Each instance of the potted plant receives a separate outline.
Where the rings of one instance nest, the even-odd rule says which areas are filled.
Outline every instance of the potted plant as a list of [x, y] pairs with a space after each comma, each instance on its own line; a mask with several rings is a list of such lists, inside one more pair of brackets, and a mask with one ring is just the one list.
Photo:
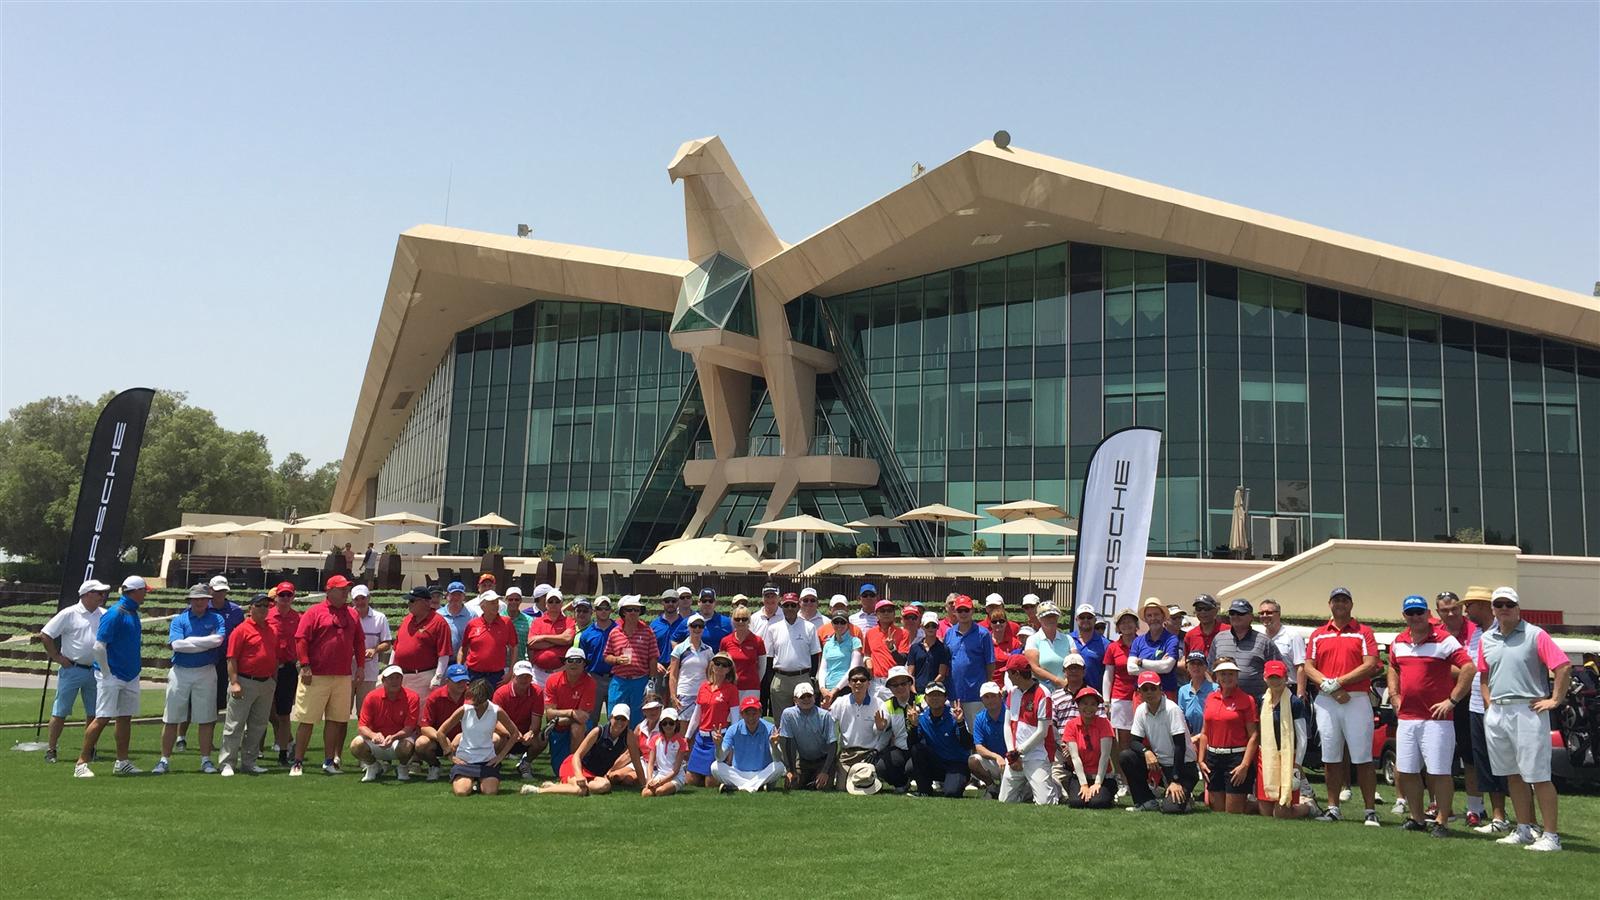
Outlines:
[[489, 545], [481, 558], [479, 572], [493, 575], [496, 579], [496, 583], [503, 588], [506, 583], [506, 573], [502, 545]]
[[576, 543], [569, 547], [561, 568], [560, 587], [565, 594], [593, 594], [599, 589], [599, 577], [598, 568], [593, 561], [593, 555]]
[[975, 537], [972, 541], [971, 548], [973, 555], [976, 556], [984, 554], [987, 549], [987, 543], [982, 537]]
[[401, 558], [397, 548], [394, 544], [386, 544], [378, 563], [377, 572], [377, 585], [380, 590], [397, 590], [401, 588], [403, 579]]
[[539, 552], [539, 560], [536, 566], [536, 583], [553, 585], [557, 583], [557, 565], [553, 558], [557, 548], [552, 544], [546, 543]]
[[858, 544], [855, 549], [855, 555], [859, 558], [868, 558], [872, 556], [872, 548], [870, 544], [864, 542]]

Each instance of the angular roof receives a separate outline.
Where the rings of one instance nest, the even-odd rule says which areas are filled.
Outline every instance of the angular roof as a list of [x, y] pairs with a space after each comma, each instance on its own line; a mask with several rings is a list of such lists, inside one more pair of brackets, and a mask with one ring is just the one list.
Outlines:
[[[792, 245], [771, 242], [751, 249], [756, 289], [792, 299], [809, 292], [827, 296], [1060, 242], [1075, 241], [1191, 256], [1600, 348], [1600, 299], [1331, 230], [1013, 147], [1002, 149], [987, 140], [883, 197]], [[364, 484], [380, 469], [421, 391], [457, 332], [543, 297], [613, 303], [671, 312], [692, 262], [424, 224], [401, 234], [349, 436], [332, 508], [359, 512]], [[727, 173], [726, 198], [688, 198], [706, 209], [759, 208], [719, 141], [712, 137], [681, 148], [671, 170], [675, 179], [698, 165]], [[710, 226], [690, 217], [691, 239]]]

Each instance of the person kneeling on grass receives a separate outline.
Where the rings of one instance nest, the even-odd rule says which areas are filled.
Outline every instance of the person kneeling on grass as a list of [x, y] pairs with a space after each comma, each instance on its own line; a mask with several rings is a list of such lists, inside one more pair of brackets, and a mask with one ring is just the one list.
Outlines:
[[[1120, 754], [1120, 769], [1126, 779], [1133, 804], [1127, 811], [1136, 812], [1160, 811], [1169, 814], [1181, 814], [1188, 811], [1192, 791], [1197, 779], [1196, 767], [1192, 759], [1192, 743], [1184, 713], [1178, 704], [1165, 697], [1158, 673], [1146, 672], [1137, 677], [1137, 688], [1140, 702], [1133, 715], [1131, 733], [1134, 743]], [[1157, 769], [1165, 780], [1165, 788], [1159, 799], [1151, 787], [1150, 772]]]
[[1305, 818], [1318, 814], [1315, 802], [1301, 790], [1303, 779], [1298, 768], [1305, 754], [1307, 709], [1302, 701], [1287, 689], [1288, 666], [1283, 660], [1269, 660], [1263, 668], [1267, 689], [1263, 696], [1260, 718], [1257, 781], [1258, 810], [1261, 815], [1284, 819]]
[[961, 797], [969, 780], [969, 756], [973, 750], [973, 737], [965, 722], [960, 706], [946, 703], [947, 693], [943, 683], [935, 681], [927, 684], [924, 695], [925, 707], [917, 717], [914, 725], [916, 738], [912, 745], [913, 770], [922, 796]]
[[971, 725], [974, 751], [968, 761], [969, 770], [977, 784], [992, 797], [998, 797], [1001, 774], [1007, 766], [1005, 736], [1005, 707], [1001, 688], [991, 681], [986, 681], [980, 690], [980, 698], [983, 708], [976, 714]]
[[1196, 743], [1200, 772], [1206, 779], [1208, 804], [1213, 811], [1246, 814], [1259, 737], [1258, 711], [1254, 698], [1238, 688], [1238, 667], [1231, 659], [1221, 658], [1213, 668], [1219, 688], [1207, 698], [1204, 714], [1204, 728]]
[[817, 690], [808, 682], [800, 682], [792, 688], [793, 705], [783, 710], [778, 721], [778, 739], [784, 767], [788, 770], [784, 781], [785, 792], [793, 788], [821, 790], [831, 789], [835, 778], [838, 750], [837, 726], [832, 716], [825, 710], [820, 709], [816, 702]]
[[785, 767], [776, 757], [777, 734], [774, 728], [760, 716], [761, 704], [759, 697], [746, 697], [740, 701], [740, 720], [729, 726], [724, 733], [721, 744], [721, 758], [711, 764], [711, 774], [722, 785], [721, 792], [730, 793], [737, 790], [753, 793], [781, 781], [786, 773]]
[[403, 684], [404, 670], [398, 665], [389, 665], [380, 673], [380, 686], [363, 698], [357, 721], [358, 734], [350, 743], [350, 752], [365, 765], [362, 783], [377, 781], [382, 774], [385, 763], [395, 763], [397, 780], [406, 781], [409, 777], [408, 768], [414, 752], [419, 727], [420, 701], [416, 694]]
[[465, 692], [469, 702], [452, 713], [439, 730], [448, 732], [452, 727], [460, 726], [460, 737], [452, 759], [451, 786], [454, 796], [469, 796], [476, 784], [478, 792], [485, 795], [497, 795], [501, 778], [500, 763], [512, 743], [511, 737], [516, 731], [516, 724], [490, 700], [491, 690], [488, 680], [481, 678], [472, 681]]
[[647, 777], [641, 792], [642, 797], [664, 797], [675, 793], [684, 785], [687, 759], [687, 743], [682, 735], [676, 709], [668, 708], [662, 711], [658, 724], [658, 731], [650, 737], [644, 748]]
[[612, 706], [611, 716], [606, 725], [588, 731], [581, 740], [577, 749], [561, 763], [560, 782], [546, 782], [540, 786], [526, 785], [520, 791], [524, 794], [560, 794], [584, 796], [610, 793], [614, 783], [605, 773], [614, 773], [625, 751], [627, 755], [626, 763], [635, 779], [634, 784], [646, 783], [636, 731], [629, 726], [631, 711], [625, 703]]
[[1106, 809], [1112, 807], [1117, 791], [1117, 779], [1111, 774], [1112, 748], [1115, 738], [1109, 719], [1098, 715], [1102, 697], [1094, 687], [1085, 686], [1074, 695], [1080, 714], [1066, 722], [1062, 737], [1071, 768], [1064, 786], [1065, 801], [1072, 808]]

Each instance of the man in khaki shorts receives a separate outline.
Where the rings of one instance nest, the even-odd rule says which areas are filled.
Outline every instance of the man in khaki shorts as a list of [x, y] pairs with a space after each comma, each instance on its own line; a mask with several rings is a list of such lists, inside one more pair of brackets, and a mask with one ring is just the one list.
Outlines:
[[290, 769], [290, 777], [302, 775], [305, 750], [317, 722], [323, 723], [325, 757], [322, 766], [323, 773], [331, 775], [343, 774], [334, 758], [343, 746], [352, 707], [355, 677], [360, 673], [366, 650], [362, 627], [347, 602], [351, 582], [341, 575], [334, 575], [327, 580], [325, 601], [310, 607], [300, 618], [296, 640], [300, 677], [292, 718], [297, 724], [294, 759]]

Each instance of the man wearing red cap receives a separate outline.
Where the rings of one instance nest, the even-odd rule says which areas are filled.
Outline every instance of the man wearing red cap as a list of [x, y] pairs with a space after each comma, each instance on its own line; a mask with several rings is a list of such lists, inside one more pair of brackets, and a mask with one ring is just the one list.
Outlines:
[[353, 703], [354, 682], [365, 656], [365, 638], [360, 623], [347, 602], [351, 582], [342, 575], [334, 575], [326, 582], [326, 599], [307, 610], [301, 617], [296, 636], [297, 655], [300, 665], [300, 681], [292, 716], [297, 725], [294, 759], [289, 774], [298, 777], [302, 772], [306, 746], [317, 723], [323, 722], [325, 756], [322, 767], [325, 774], [342, 774], [334, 758], [343, 746]]
[[885, 683], [890, 669], [904, 664], [909, 646], [909, 638], [896, 623], [896, 609], [892, 601], [886, 599], [877, 602], [875, 609], [877, 624], [866, 631], [863, 637], [863, 647], [867, 657], [866, 661], [873, 673], [873, 695], [881, 700], [889, 694]]
[[1012, 686], [1006, 695], [1006, 767], [1001, 776], [999, 801], [1021, 803], [1025, 790], [1030, 787], [1035, 805], [1051, 805], [1058, 802], [1058, 787], [1051, 777], [1051, 767], [1056, 751], [1056, 742], [1051, 725], [1052, 709], [1049, 693], [1035, 682], [1030, 664], [1024, 656], [1018, 655], [1007, 660], [1005, 673]]
[[760, 716], [761, 703], [758, 697], [747, 697], [740, 702], [740, 720], [731, 724], [724, 732], [721, 744], [721, 758], [711, 764], [711, 775], [721, 784], [724, 794], [739, 790], [753, 793], [782, 780], [787, 770], [777, 758], [777, 738], [775, 729]]
[[974, 619], [972, 598], [958, 594], [951, 602], [955, 618], [955, 624], [943, 633], [942, 638], [951, 654], [949, 685], [951, 702], [959, 704], [967, 721], [974, 722], [978, 712], [982, 710], [981, 687], [984, 682], [993, 683], [995, 657], [991, 634]]

